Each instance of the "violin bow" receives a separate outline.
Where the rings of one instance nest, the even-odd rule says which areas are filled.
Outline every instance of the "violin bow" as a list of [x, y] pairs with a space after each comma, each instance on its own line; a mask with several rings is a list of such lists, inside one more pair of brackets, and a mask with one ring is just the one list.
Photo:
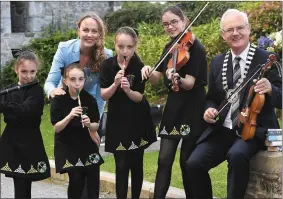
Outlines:
[[171, 46], [169, 50], [168, 49], [164, 55], [162, 55], [162, 56], [160, 60], [159, 60], [157, 64], [150, 73], [149, 76], [150, 77], [154, 71], [158, 70], [157, 69], [168, 55], [173, 49], [176, 45], [187, 32], [191, 27], [196, 20], [205, 9], [210, 2], [207, 2], [197, 15], [185, 29], [182, 34], [178, 36], [178, 37]]

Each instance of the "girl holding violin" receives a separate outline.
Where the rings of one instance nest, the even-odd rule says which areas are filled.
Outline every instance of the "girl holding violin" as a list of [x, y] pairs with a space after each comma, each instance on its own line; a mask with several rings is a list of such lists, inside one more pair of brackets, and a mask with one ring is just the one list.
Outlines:
[[[155, 182], [154, 198], [165, 198], [167, 192], [170, 184], [172, 167], [179, 142], [182, 140], [180, 159], [180, 164], [182, 172], [183, 182], [187, 198], [189, 198], [191, 194], [190, 188], [186, 182], [187, 178], [186, 176], [185, 163], [188, 159], [195, 146], [197, 139], [202, 131], [201, 124], [203, 112], [206, 93], [204, 88], [207, 84], [207, 66], [205, 49], [198, 39], [194, 36], [192, 32], [188, 31], [183, 37], [170, 54], [164, 60], [156, 71], [152, 71], [149, 66], [143, 67], [142, 72], [143, 79], [149, 79], [150, 84], [156, 84], [164, 74], [164, 83], [169, 89], [168, 95], [160, 127], [159, 135], [161, 138], [160, 150], [158, 160], [158, 169]], [[164, 10], [161, 17], [163, 26], [165, 31], [172, 40], [164, 47], [163, 54], [173, 45], [176, 38], [184, 32], [188, 23], [187, 19], [180, 8], [176, 6], [171, 6]], [[180, 60], [183, 55], [184, 59]]]
[[44, 95], [42, 87], [37, 83], [34, 84], [39, 64], [40, 65], [38, 58], [33, 52], [26, 50], [18, 50], [18, 52], [13, 55], [16, 59], [14, 65], [14, 69], [19, 81], [8, 88], [5, 95], [0, 96], [0, 114], [4, 114], [4, 119], [6, 126], [2, 135], [0, 138], [0, 173], [4, 174], [8, 177], [12, 177], [14, 181], [14, 199], [27, 199], [31, 198], [31, 191], [32, 181], [38, 181], [50, 177], [50, 168], [48, 158], [45, 151], [40, 129], [41, 117], [43, 113], [44, 103]]
[[117, 55], [104, 61], [100, 71], [101, 92], [103, 100], [109, 100], [108, 107], [108, 113], [106, 125], [106, 132], [105, 151], [110, 152], [114, 154], [116, 170], [116, 195], [118, 199], [123, 199], [127, 198], [129, 170], [131, 170], [131, 198], [139, 198], [142, 186], [143, 178], [143, 161], [144, 149], [156, 140], [156, 132], [151, 117], [149, 104], [143, 95], [145, 87], [145, 83], [142, 80], [140, 71], [144, 65], [140, 59], [136, 52], [138, 41], [138, 36], [136, 31], [129, 27], [120, 27], [116, 33], [115, 38], [115, 50]]

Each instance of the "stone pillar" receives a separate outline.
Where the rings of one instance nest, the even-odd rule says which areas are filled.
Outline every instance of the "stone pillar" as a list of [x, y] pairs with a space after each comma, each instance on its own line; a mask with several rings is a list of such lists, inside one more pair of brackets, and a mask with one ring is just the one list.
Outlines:
[[278, 198], [282, 199], [282, 152], [276, 152], [260, 151], [256, 156], [252, 158], [250, 165], [250, 178], [245, 198]]
[[10, 6], [10, 2], [1, 2], [1, 34], [4, 33], [11, 33], [11, 19]]
[[31, 32], [35, 33], [37, 32], [41, 32], [43, 27], [48, 24], [46, 24], [44, 23], [43, 16], [45, 12], [44, 6], [44, 2], [29, 2], [28, 7], [28, 13], [26, 25], [26, 30], [27, 32]]

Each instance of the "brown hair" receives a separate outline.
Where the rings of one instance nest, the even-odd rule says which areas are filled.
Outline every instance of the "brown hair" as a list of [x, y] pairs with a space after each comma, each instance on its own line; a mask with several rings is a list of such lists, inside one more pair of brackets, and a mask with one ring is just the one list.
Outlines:
[[61, 76], [62, 74], [63, 78], [67, 78], [68, 74], [69, 71], [75, 68], [81, 70], [84, 74], [85, 77], [86, 75], [84, 69], [80, 66], [79, 62], [74, 62], [64, 67], [60, 68], [61, 70]]
[[165, 13], [169, 12], [173, 13], [175, 15], [179, 16], [182, 21], [186, 21], [185, 22], [187, 26], [189, 24], [189, 20], [186, 15], [184, 15], [183, 11], [179, 8], [181, 7], [175, 6], [170, 6], [165, 9], [163, 11], [161, 15], [161, 18]]
[[40, 61], [39, 60], [35, 54], [35, 53], [29, 50], [23, 50], [19, 52], [18, 52], [16, 56], [16, 59], [14, 64], [14, 68], [16, 68], [23, 63], [23, 61], [27, 60], [32, 61], [38, 66], [40, 65]]
[[83, 15], [76, 23], [79, 29], [81, 24], [84, 19], [90, 18], [94, 19], [97, 23], [98, 25], [98, 29], [100, 36], [98, 43], [96, 43], [93, 49], [92, 60], [90, 68], [92, 72], [97, 72], [102, 64], [102, 63], [107, 57], [104, 51], [104, 41], [107, 30], [107, 29], [102, 20], [97, 14], [93, 13], [88, 13], [84, 15]]
[[135, 45], [137, 45], [138, 41], [138, 35], [137, 30], [134, 30], [133, 28], [126, 26], [124, 27], [122, 27], [117, 30], [115, 34], [115, 39], [116, 41], [116, 37], [121, 34], [125, 34], [131, 36], [134, 40]]
[[[84, 69], [80, 66], [79, 62], [74, 62], [64, 67], [60, 68], [61, 70], [61, 74], [64, 79], [66, 79], [68, 76], [69, 71], [73, 69], [77, 69], [82, 71], [84, 73], [84, 77], [86, 77], [86, 74]], [[64, 88], [65, 90], [67, 87], [64, 82], [62, 78], [63, 89]]]

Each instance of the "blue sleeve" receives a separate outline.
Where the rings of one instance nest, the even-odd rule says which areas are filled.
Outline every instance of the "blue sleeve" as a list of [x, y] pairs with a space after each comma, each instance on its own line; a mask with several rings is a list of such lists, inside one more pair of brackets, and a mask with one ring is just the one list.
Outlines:
[[65, 66], [64, 55], [62, 49], [61, 42], [60, 42], [57, 50], [52, 62], [52, 65], [45, 83], [44, 86], [44, 90], [47, 96], [47, 98], [49, 98], [50, 92], [59, 85], [61, 78], [61, 73], [60, 68]]

